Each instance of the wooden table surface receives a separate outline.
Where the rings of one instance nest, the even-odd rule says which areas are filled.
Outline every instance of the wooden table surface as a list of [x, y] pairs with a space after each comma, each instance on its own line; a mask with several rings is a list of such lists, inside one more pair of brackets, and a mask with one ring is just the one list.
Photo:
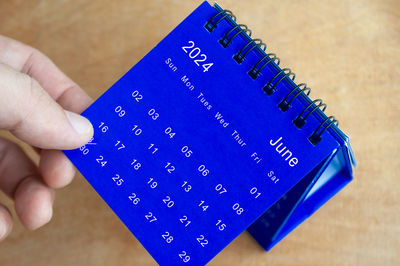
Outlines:
[[[220, 5], [234, 11], [241, 23], [248, 24], [254, 34], [267, 42], [269, 49], [281, 56], [281, 65], [291, 67], [297, 74], [296, 80], [307, 82], [313, 90], [312, 97], [324, 99], [328, 104], [327, 112], [336, 116], [340, 121], [340, 128], [349, 135], [359, 165], [355, 172], [355, 180], [314, 215], [268, 253], [263, 252], [247, 233], [242, 234], [212, 261], [209, 265], [400, 265], [400, 185], [400, 2], [395, 0], [323, 1], [319, 0], [297, 1], [248, 0], [244, 1], [220, 0]], [[0, 5], [0, 33], [24, 42], [41, 50], [94, 98], [100, 95], [142, 57], [201, 2], [184, 0], [164, 1], [160, 0], [134, 1], [49, 0], [15, 1], [1, 0]], [[0, 246], [0, 265], [155, 265], [154, 261], [82, 177], [78, 174], [72, 184], [57, 193], [53, 220], [43, 228], [32, 232], [25, 230], [16, 219], [13, 233]], [[12, 202], [1, 195], [0, 199], [12, 208]], [[3, 131], [2, 136], [12, 137]]]

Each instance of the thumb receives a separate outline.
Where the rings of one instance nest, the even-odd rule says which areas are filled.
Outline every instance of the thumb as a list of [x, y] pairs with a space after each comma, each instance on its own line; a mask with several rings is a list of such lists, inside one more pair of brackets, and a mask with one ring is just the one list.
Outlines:
[[17, 137], [31, 145], [39, 148], [48, 149], [72, 149], [83, 145], [89, 141], [93, 134], [93, 129], [91, 123], [85, 118], [77, 114], [65, 110], [57, 103], [50, 96], [36, 81], [27, 75], [20, 73], [4, 64], [0, 64], [0, 129], [5, 129], [9, 130]]

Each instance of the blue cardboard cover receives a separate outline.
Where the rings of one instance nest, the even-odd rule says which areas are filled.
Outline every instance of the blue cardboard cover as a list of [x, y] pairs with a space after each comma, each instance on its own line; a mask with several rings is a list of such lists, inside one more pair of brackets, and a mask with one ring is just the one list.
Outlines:
[[264, 68], [258, 79], [252, 79], [247, 73], [262, 56], [258, 48], [249, 51], [241, 65], [232, 58], [248, 41], [247, 37], [240, 35], [225, 48], [218, 42], [224, 34], [232, 28], [232, 21], [222, 19], [211, 33], [204, 26], [218, 11], [205, 1], [150, 52], [98, 99], [82, 114], [93, 123], [95, 131], [93, 139], [87, 144], [79, 149], [64, 152], [93, 187], [160, 265], [204, 265], [258, 218], [296, 184], [341, 146], [331, 129], [325, 131], [320, 142], [314, 145], [307, 139], [323, 120], [316, 111], [307, 118], [307, 123], [300, 129], [293, 125], [293, 120], [309, 103], [303, 98], [294, 101], [290, 109], [283, 113], [277, 106], [278, 102], [295, 86], [292, 80], [285, 79], [278, 83], [272, 95], [266, 95], [262, 88], [278, 71], [277, 65], [271, 64]]

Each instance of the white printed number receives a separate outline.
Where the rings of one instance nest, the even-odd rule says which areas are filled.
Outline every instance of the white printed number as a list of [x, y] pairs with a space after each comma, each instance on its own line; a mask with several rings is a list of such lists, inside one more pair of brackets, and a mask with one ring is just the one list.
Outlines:
[[209, 205], [207, 205], [206, 206], [205, 201], [200, 201], [200, 204], [198, 206], [202, 208], [203, 212], [204, 212], [208, 209]]
[[157, 221], [157, 218], [151, 213], [153, 212], [147, 212], [149, 213], [145, 215], [146, 220], [150, 221], [148, 222], [151, 223]]
[[185, 192], [189, 192], [192, 188], [192, 186], [190, 184], [189, 185], [187, 181], [184, 181], [183, 185], [181, 186], [184, 190]]
[[131, 202], [135, 205], [137, 205], [140, 201], [140, 197], [139, 199], [135, 193], [131, 193], [130, 197], [129, 195], [128, 197]]
[[175, 166], [174, 166], [169, 162], [168, 161], [165, 167], [165, 169], [166, 169], [168, 173], [173, 173], [171, 172], [175, 171]]
[[205, 165], [201, 165], [198, 167], [198, 171], [204, 176], [207, 176], [208, 175], [210, 171], [207, 169]]
[[158, 116], [159, 118], [159, 113], [156, 112], [155, 109], [150, 109], [148, 113], [148, 114], [153, 120], [157, 120]]
[[189, 225], [191, 222], [185, 214], [183, 217], [179, 219], [182, 224], [184, 224], [185, 227], [189, 226]]
[[136, 169], [136, 171], [140, 169], [141, 165], [141, 163], [140, 163], [135, 159], [134, 158], [131, 164], [131, 167], [132, 165], [135, 171]]
[[138, 102], [143, 99], [143, 97], [138, 90], [136, 90], [132, 92], [132, 96], [136, 102]]
[[222, 184], [218, 184], [215, 188], [216, 191], [219, 192], [219, 196], [220, 195], [227, 192], [227, 190], [223, 186]]
[[117, 116], [122, 117], [126, 114], [125, 110], [123, 110], [121, 106], [117, 106], [115, 109], [115, 112], [119, 115]]
[[124, 149], [125, 147], [126, 146], [119, 141], [116, 141], [116, 144], [114, 145], [117, 149], [118, 150]]
[[96, 145], [96, 143], [91, 142], [95, 139], [92, 137], [87, 144], [80, 147], [79, 149], [82, 153], [83, 155], [87, 155], [90, 151], [88, 147], [86, 146], [89, 145]]
[[88, 154], [90, 150], [86, 147], [86, 145], [82, 146], [78, 149], [82, 152], [83, 155], [87, 155]]
[[216, 224], [217, 227], [219, 231], [221, 231], [225, 230], [226, 226], [226, 224], [221, 222], [223, 221], [222, 220], [218, 220]]
[[206, 239], [205, 239], [204, 235], [201, 235], [197, 238], [196, 239], [202, 247], [204, 247], [208, 244], [208, 240]]
[[154, 154], [158, 151], [158, 150], [157, 146], [156, 148], [154, 144], [150, 144], [149, 148], [148, 146], [148, 151], [149, 149], [151, 153]]
[[232, 208], [236, 213], [237, 215], [241, 215], [243, 213], [244, 209], [240, 207], [239, 203], [235, 203], [232, 207]]
[[256, 187], [254, 187], [250, 190], [250, 194], [254, 196], [254, 198], [258, 198], [261, 194]]
[[155, 182], [153, 178], [150, 178], [148, 182], [147, 181], [147, 185], [148, 183], [151, 189], [155, 189], [157, 187], [158, 183], [156, 181]]
[[109, 127], [107, 125], [106, 126], [104, 122], [101, 122], [98, 128], [100, 129], [102, 133], [106, 133], [108, 131]]
[[207, 72], [213, 65], [213, 63], [207, 63], [207, 57], [205, 54], [201, 53], [201, 49], [199, 47], [195, 47], [195, 43], [193, 41], [189, 41], [187, 46], [182, 46], [183, 51], [188, 54], [189, 58], [193, 60], [193, 61], [197, 66], [201, 66], [204, 69], [203, 72]]
[[107, 161], [105, 161], [103, 156], [100, 155], [96, 160], [98, 164], [99, 163], [103, 168], [107, 163]]
[[170, 243], [173, 241], [173, 236], [171, 236], [169, 232], [166, 231], [163, 235], [162, 233], [162, 237], [165, 241], [165, 242], [169, 244]]
[[190, 256], [186, 254], [188, 253], [186, 251], [182, 251], [182, 252], [178, 254], [180, 258], [181, 258], [184, 263], [186, 263], [190, 261]]
[[189, 158], [193, 153], [192, 150], [190, 150], [188, 146], [183, 146], [181, 150], [181, 151], [185, 156]]
[[171, 127], [167, 127], [164, 132], [166, 132], [164, 133], [170, 137], [171, 140], [175, 135], [175, 134], [172, 129]]
[[138, 136], [142, 133], [142, 129], [141, 128], [140, 129], [138, 125], [134, 125], [132, 129], [132, 131], [134, 134], [134, 135]]
[[164, 200], [163, 198], [163, 202], [168, 206], [166, 207], [170, 208], [174, 206], [174, 200], [173, 202], [169, 196], [166, 196]]
[[114, 178], [113, 176], [112, 179], [115, 183], [117, 186], [121, 186], [122, 185], [124, 181], [120, 176], [121, 175], [115, 174]]

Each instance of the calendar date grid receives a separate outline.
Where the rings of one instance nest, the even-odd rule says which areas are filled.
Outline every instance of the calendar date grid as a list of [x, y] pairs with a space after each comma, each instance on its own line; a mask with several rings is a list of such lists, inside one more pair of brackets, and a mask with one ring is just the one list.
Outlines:
[[[157, 155], [164, 151], [159, 149], [157, 144], [150, 141], [142, 141], [137, 143], [146, 143], [140, 147], [136, 144], [136, 149], [147, 150], [147, 159], [143, 158], [137, 158], [131, 155], [132, 151], [129, 152], [130, 144], [135, 142], [135, 138], [145, 137], [145, 125], [141, 126], [136, 123], [132, 123], [128, 140], [125, 135], [118, 139], [106, 139], [107, 148], [111, 151], [121, 153], [125, 152], [130, 153], [128, 156], [132, 157], [130, 164], [132, 175], [138, 177], [144, 161], [148, 162], [152, 161], [155, 168], [164, 168], [164, 175], [177, 175], [176, 163], [165, 160], [162, 162], [156, 159]], [[158, 134], [163, 134], [166, 142], [176, 145], [169, 152], [173, 150], [181, 155], [182, 162], [186, 162], [190, 160], [192, 165], [196, 165], [194, 171], [196, 175], [191, 177], [185, 178], [179, 177], [174, 181], [180, 181], [181, 185], [176, 185], [172, 195], [176, 194], [189, 193], [194, 190], [191, 184], [191, 178], [206, 178], [213, 171], [208, 168], [206, 163], [196, 158], [196, 151], [188, 144], [184, 145], [179, 142], [179, 134], [175, 132], [172, 126], [167, 126], [165, 122], [163, 132], [153, 132], [153, 135]], [[94, 125], [97, 134], [106, 135], [113, 127], [117, 127], [120, 125], [104, 120]], [[162, 189], [162, 183], [156, 176], [147, 178], [141, 180], [147, 187], [149, 193], [157, 189]], [[229, 224], [227, 220], [232, 220], [222, 217], [217, 217], [221, 219], [213, 219], [214, 224], [203, 228], [215, 227], [217, 232], [222, 232], [229, 228]], [[156, 108], [146, 106], [148, 120], [150, 123], [161, 123], [160, 114]], [[217, 182], [208, 188], [208, 193], [215, 193], [222, 196], [229, 191], [223, 184]], [[112, 111], [116, 117], [122, 121], [128, 117], [127, 111], [125, 106], [116, 104]], [[126, 197], [134, 208], [143, 202], [141, 196], [134, 192], [126, 192]], [[102, 155], [97, 155], [96, 160], [98, 167], [112, 167], [112, 156], [108, 160]], [[133, 100], [133, 104], [145, 104], [143, 94], [138, 90], [133, 90], [130, 96]], [[175, 221], [188, 230], [194, 222], [188, 215], [180, 215], [179, 221]], [[129, 182], [117, 173], [110, 177], [116, 188], [123, 186]], [[199, 199], [197, 203], [190, 210], [197, 209], [207, 214], [207, 211], [210, 207], [205, 199]], [[205, 248], [208, 244], [207, 236], [199, 232], [191, 235], [196, 235], [195, 240], [199, 246]], [[168, 210], [177, 205], [173, 197], [169, 195], [165, 195], [162, 199], [162, 202]], [[143, 210], [142, 216], [148, 221], [149, 225], [158, 221], [156, 213]], [[167, 244], [173, 244], [175, 233], [167, 231], [160, 234], [162, 239]], [[244, 210], [237, 201], [232, 206], [232, 211], [237, 215], [242, 215]], [[186, 249], [179, 253], [183, 262], [190, 262], [190, 254]], [[255, 186], [248, 193], [257, 199], [261, 194]], [[80, 149], [83, 155], [87, 154], [88, 146], [93, 145], [94, 139]], [[148, 160], [151, 156], [156, 157], [152, 160]], [[176, 149], [177, 145], [180, 149]], [[119, 164], [122, 162], [114, 162]]]

